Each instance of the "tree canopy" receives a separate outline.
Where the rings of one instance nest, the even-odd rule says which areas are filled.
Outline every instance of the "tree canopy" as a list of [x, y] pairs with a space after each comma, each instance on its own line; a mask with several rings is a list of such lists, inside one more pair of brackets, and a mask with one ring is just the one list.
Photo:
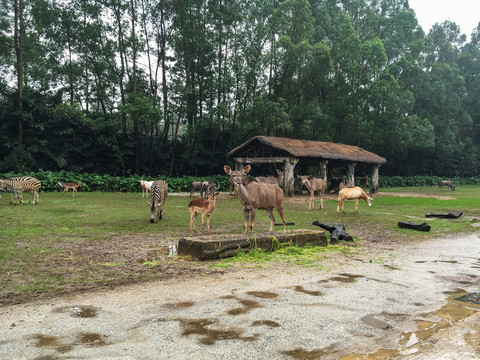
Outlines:
[[256, 135], [276, 136], [343, 143], [358, 146], [388, 159], [381, 173], [389, 175], [473, 176], [480, 171], [480, 25], [472, 32], [469, 42], [457, 24], [450, 21], [436, 24], [425, 34], [407, 0], [115, 0], [100, 1], [0, 0], [0, 119], [0, 171], [58, 170], [120, 174], [209, 175], [221, 172], [228, 151]]

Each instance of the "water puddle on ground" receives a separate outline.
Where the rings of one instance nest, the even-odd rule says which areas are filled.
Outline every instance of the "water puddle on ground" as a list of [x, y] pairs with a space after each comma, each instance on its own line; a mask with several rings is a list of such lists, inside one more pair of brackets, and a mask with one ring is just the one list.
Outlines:
[[94, 333], [86, 332], [88, 333], [79, 333], [76, 338], [76, 345], [102, 346], [107, 345], [107, 342], [102, 334]]
[[231, 327], [224, 329], [213, 329], [209, 327], [213, 325], [218, 325], [218, 320], [214, 319], [175, 319], [180, 322], [183, 328], [183, 336], [198, 335], [200, 343], [206, 345], [212, 345], [221, 340], [240, 340], [250, 342], [257, 340], [259, 335], [257, 334], [247, 337], [243, 337], [243, 330], [235, 327]]
[[191, 307], [195, 305], [195, 303], [193, 302], [181, 302], [177, 303], [169, 303], [164, 305], [166, 308], [171, 309], [183, 309]]
[[36, 340], [36, 342], [35, 347], [40, 348], [50, 348], [55, 350], [60, 353], [65, 353], [71, 350], [72, 346], [68, 344], [65, 344], [61, 343], [61, 337], [57, 336], [47, 335], [41, 334], [37, 334], [32, 337]]
[[95, 307], [91, 306], [75, 306], [71, 307], [65, 306], [67, 307], [62, 307], [54, 309], [53, 312], [56, 313], [71, 313], [69, 314], [73, 317], [82, 318], [93, 318], [97, 317], [99, 309]]
[[260, 291], [250, 291], [246, 294], [260, 298], [267, 299], [273, 299], [278, 297], [278, 294], [272, 292]]
[[[435, 336], [442, 330], [453, 326], [460, 321], [480, 311], [480, 304], [476, 304], [477, 298], [480, 302], [480, 294], [470, 294], [462, 290], [458, 290], [453, 292], [445, 292], [448, 296], [447, 303], [438, 310], [430, 313], [419, 315], [422, 317], [417, 320], [417, 330], [413, 332], [407, 332], [402, 334], [400, 341], [401, 349], [382, 349], [370, 354], [351, 354], [339, 358], [339, 360], [375, 360], [388, 359], [395, 356], [407, 353], [414, 353], [419, 351], [425, 341]], [[478, 352], [480, 340], [480, 332], [476, 331], [465, 335], [465, 340]], [[372, 326], [383, 324], [376, 321], [375, 315], [371, 316], [368, 315], [361, 320]]]
[[256, 308], [258, 308], [262, 307], [258, 302], [250, 300], [242, 299], [238, 299], [238, 300], [243, 306], [243, 307], [231, 309], [228, 312], [229, 315], [233, 315], [235, 316], [247, 313]]
[[270, 320], [256, 320], [258, 321], [254, 321], [251, 326], [254, 327], [262, 326], [266, 326], [272, 328], [280, 327], [281, 325], [277, 322]]
[[308, 351], [302, 348], [295, 348], [297, 349], [286, 351], [284, 351], [283, 354], [288, 356], [294, 359], [302, 360], [311, 359], [320, 359], [324, 356], [328, 354], [328, 352], [324, 350], [314, 350]]
[[329, 278], [331, 279], [320, 280], [319, 283], [327, 283], [331, 281], [333, 281], [345, 283], [352, 283], [356, 281], [357, 281], [358, 278], [362, 278], [365, 276], [345, 273], [341, 273], [336, 276]]
[[325, 295], [322, 292], [318, 291], [312, 291], [304, 289], [304, 287], [302, 286], [295, 286], [295, 291], [303, 293], [314, 296], [320, 296]]

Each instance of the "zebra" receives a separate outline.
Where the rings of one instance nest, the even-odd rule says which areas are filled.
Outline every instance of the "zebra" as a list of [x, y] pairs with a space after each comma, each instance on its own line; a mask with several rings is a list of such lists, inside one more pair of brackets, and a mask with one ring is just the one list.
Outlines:
[[10, 204], [13, 204], [13, 194], [15, 193], [16, 197], [15, 206], [17, 203], [18, 199], [22, 205], [23, 203], [23, 192], [31, 192], [30, 203], [33, 199], [33, 204], [38, 204], [38, 193], [41, 187], [41, 182], [35, 178], [28, 176], [24, 177], [15, 177], [7, 179], [0, 179], [0, 193], [8, 191], [11, 193], [11, 200]]
[[154, 223], [156, 218], [162, 219], [163, 215], [163, 208], [168, 191], [168, 185], [165, 181], [161, 180], [153, 181], [150, 191], [151, 202], [150, 207], [150, 223]]

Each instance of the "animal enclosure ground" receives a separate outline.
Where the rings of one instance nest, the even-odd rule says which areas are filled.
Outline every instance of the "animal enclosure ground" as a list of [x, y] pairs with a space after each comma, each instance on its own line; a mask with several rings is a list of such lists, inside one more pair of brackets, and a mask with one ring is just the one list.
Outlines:
[[[167, 197], [163, 219], [153, 224], [149, 220], [149, 206], [141, 193], [88, 193], [79, 191], [75, 198], [59, 193], [40, 193], [39, 205], [10, 206], [6, 195], [0, 202], [0, 305], [13, 304], [63, 293], [94, 290], [153, 280], [172, 278], [195, 278], [255, 267], [267, 272], [269, 267], [307, 266], [322, 269], [339, 261], [347, 261], [360, 253], [367, 253], [373, 247], [395, 247], [406, 241], [415, 241], [460, 232], [472, 232], [479, 229], [470, 225], [480, 222], [480, 186], [458, 187], [455, 193], [433, 187], [427, 188], [382, 189], [380, 196], [375, 197], [371, 208], [364, 202], [359, 203], [359, 214], [354, 214], [354, 202], [345, 203], [345, 215], [336, 215], [336, 195], [327, 195], [323, 211], [316, 200], [316, 210], [307, 211], [309, 194], [286, 199], [285, 210], [287, 221], [295, 223], [290, 229], [319, 229], [311, 224], [316, 220], [329, 224], [340, 223], [346, 225], [346, 230], [358, 241], [324, 249], [307, 249], [302, 253], [294, 251], [274, 257], [201, 262], [182, 257], [169, 255], [169, 246], [181, 237], [188, 235], [189, 225], [188, 203], [192, 199], [186, 194], [171, 194]], [[213, 235], [240, 233], [243, 229], [243, 212], [239, 199], [224, 193], [219, 196], [211, 221]], [[397, 221], [422, 221], [426, 212], [459, 211], [465, 213], [461, 219], [427, 219], [433, 230], [429, 233], [420, 233], [397, 228]], [[265, 212], [258, 210], [254, 230], [261, 233], [269, 229], [269, 220]], [[274, 212], [277, 222], [280, 217]], [[446, 201], [442, 196], [450, 196]]]

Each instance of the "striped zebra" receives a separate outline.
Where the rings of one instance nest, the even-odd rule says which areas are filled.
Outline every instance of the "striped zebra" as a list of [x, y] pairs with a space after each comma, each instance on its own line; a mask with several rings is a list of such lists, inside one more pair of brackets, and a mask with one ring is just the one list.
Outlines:
[[40, 190], [41, 186], [41, 182], [33, 177], [26, 176], [24, 177], [15, 177], [7, 179], [0, 179], [0, 192], [5, 192], [7, 191], [11, 193], [11, 200], [10, 204], [13, 204], [13, 198], [14, 192], [16, 197], [15, 204], [16, 205], [18, 199], [21, 205], [23, 202], [23, 192], [31, 192], [30, 202], [34, 201], [33, 204], [38, 204], [38, 194]]
[[163, 209], [166, 197], [168, 193], [168, 185], [165, 181], [161, 180], [153, 181], [150, 191], [151, 202], [150, 206], [150, 222], [153, 223], [155, 222], [155, 219], [162, 219], [163, 215]]

